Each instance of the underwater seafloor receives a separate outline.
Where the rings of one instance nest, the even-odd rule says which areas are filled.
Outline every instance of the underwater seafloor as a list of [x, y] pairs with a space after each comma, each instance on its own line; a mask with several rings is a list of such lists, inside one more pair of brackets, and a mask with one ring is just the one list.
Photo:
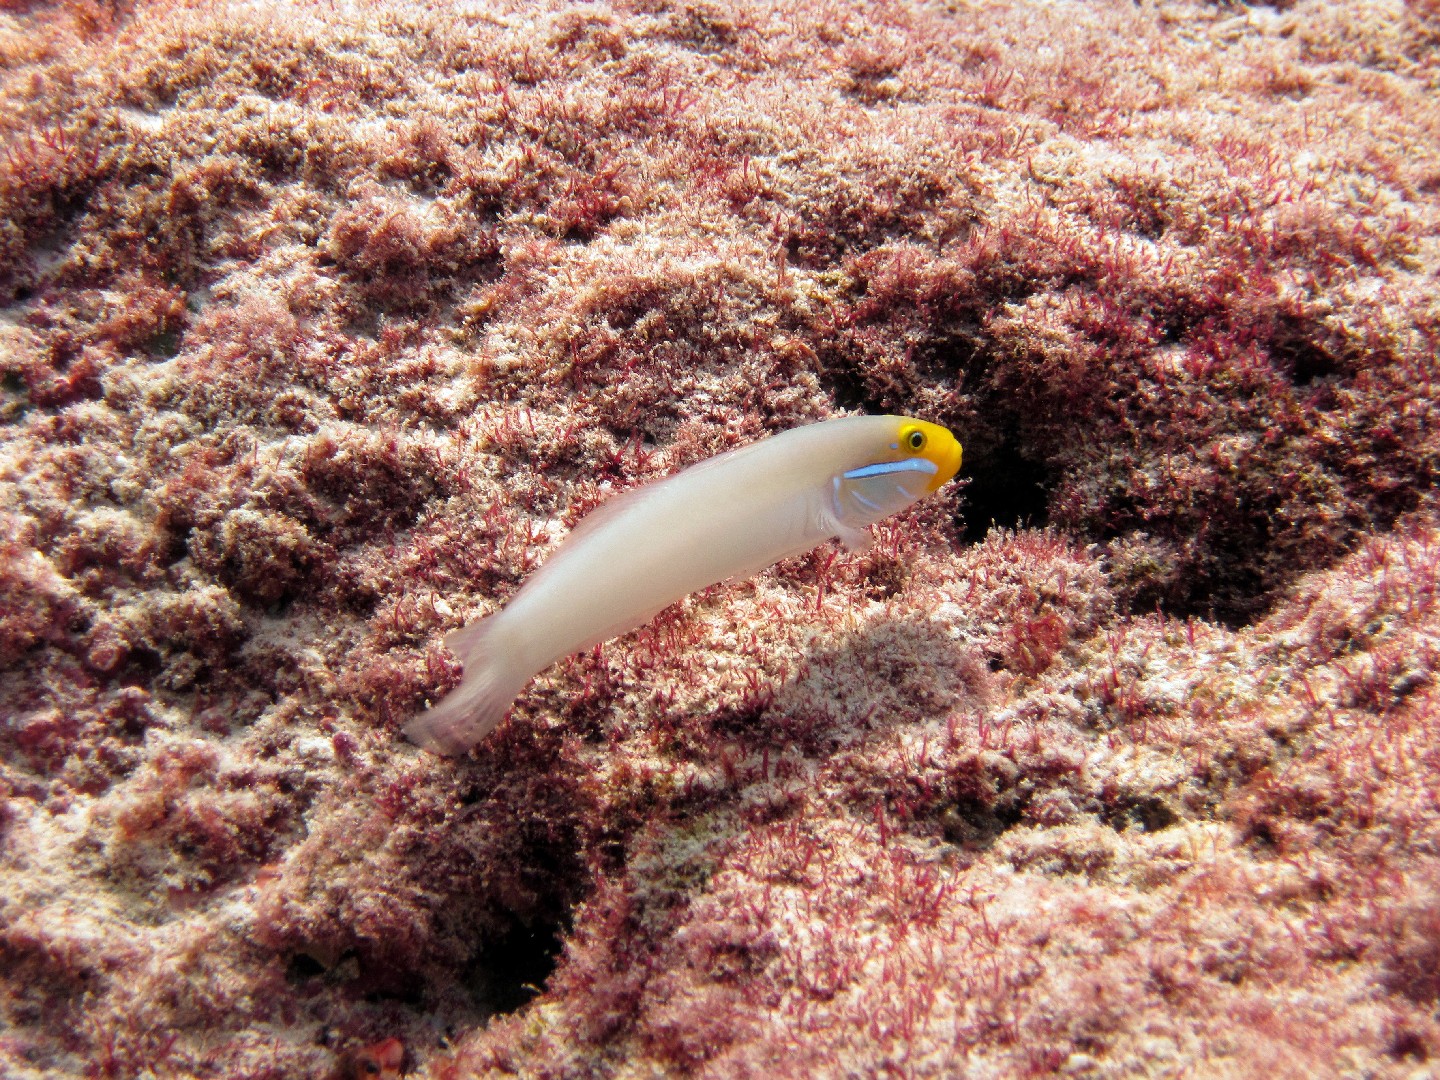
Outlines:
[[[1433, 1], [792, 3], [10, 3], [0, 11], [0, 1068], [4, 1078], [657, 1077], [1424, 1077], [1440, 1063], [1440, 521], [1433, 489], [1440, 449], [1440, 5]], [[644, 629], [546, 671], [472, 757], [442, 760], [406, 744], [398, 729], [459, 678], [442, 633], [504, 601], [578, 518], [610, 494], [766, 433], [850, 411], [911, 413], [952, 427], [967, 448], [962, 482], [880, 528], [868, 554], [827, 548], [677, 603]]]

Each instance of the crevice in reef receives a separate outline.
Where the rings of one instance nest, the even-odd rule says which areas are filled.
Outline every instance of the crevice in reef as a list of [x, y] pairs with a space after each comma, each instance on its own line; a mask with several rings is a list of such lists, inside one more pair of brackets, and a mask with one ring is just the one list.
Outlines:
[[1048, 498], [1052, 480], [1048, 468], [1024, 455], [1014, 432], [1003, 433], [997, 446], [980, 441], [967, 445], [964, 472], [967, 480], [962, 507], [964, 522], [963, 540], [967, 543], [980, 542], [993, 527], [1013, 529], [1045, 526], [1049, 520]]
[[565, 929], [560, 921], [540, 920], [526, 924], [517, 920], [502, 933], [486, 942], [468, 981], [477, 1005], [493, 1014], [508, 1014], [519, 1010], [536, 997], [556, 967], [561, 952]]

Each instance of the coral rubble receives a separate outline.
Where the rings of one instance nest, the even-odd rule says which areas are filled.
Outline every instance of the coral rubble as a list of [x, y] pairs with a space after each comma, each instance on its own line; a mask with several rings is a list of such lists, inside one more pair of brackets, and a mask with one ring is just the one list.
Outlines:
[[[1435, 505], [1440, 287], [1440, 8], [1433, 0], [864, 2], [308, 3], [38, 1], [0, 4], [0, 1074], [26, 1077], [658, 1076], [1420, 1077], [1440, 1059], [1440, 518]], [[880, 528], [869, 553], [823, 549], [685, 599], [642, 629], [543, 673], [477, 754], [454, 762], [420, 753], [397, 731], [459, 676], [442, 634], [503, 602], [574, 522], [613, 493], [771, 431], [855, 410], [908, 412], [952, 427], [966, 444], [966, 482]]]

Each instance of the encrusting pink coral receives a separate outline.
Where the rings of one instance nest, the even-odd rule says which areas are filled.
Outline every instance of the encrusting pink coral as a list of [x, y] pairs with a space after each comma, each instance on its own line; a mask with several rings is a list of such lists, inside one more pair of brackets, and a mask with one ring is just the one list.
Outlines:
[[[7, 1076], [335, 1077], [370, 1067], [403, 1075], [1420, 1076], [1440, 1056], [1434, 910], [1440, 887], [1435, 376], [1440, 199], [1434, 3], [837, 3], [802, 9], [763, 0], [254, 7], [217, 0], [0, 4], [0, 1072]], [[509, 598], [585, 514], [612, 496], [745, 442], [847, 412], [913, 414], [953, 429], [966, 446], [967, 482], [881, 526], [870, 552], [823, 548], [670, 606], [645, 627], [543, 672], [475, 758], [442, 763], [403, 744], [400, 727], [461, 677], [442, 636]]]

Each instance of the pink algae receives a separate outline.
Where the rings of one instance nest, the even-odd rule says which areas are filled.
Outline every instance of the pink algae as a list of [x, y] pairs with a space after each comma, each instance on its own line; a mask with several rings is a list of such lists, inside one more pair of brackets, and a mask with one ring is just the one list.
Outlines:
[[[1435, 381], [1440, 261], [1439, 11], [1432, 2], [820, 4], [102, 4], [0, 4], [0, 1074], [19, 1077], [641, 1076], [1423, 1076], [1438, 1057], [1440, 845]], [[459, 678], [442, 634], [504, 602], [580, 517], [613, 493], [745, 441], [848, 410], [909, 412], [952, 427], [966, 446], [965, 481], [882, 527], [864, 555], [825, 548], [677, 603], [648, 626], [542, 674], [472, 758], [421, 755], [397, 731]]]

